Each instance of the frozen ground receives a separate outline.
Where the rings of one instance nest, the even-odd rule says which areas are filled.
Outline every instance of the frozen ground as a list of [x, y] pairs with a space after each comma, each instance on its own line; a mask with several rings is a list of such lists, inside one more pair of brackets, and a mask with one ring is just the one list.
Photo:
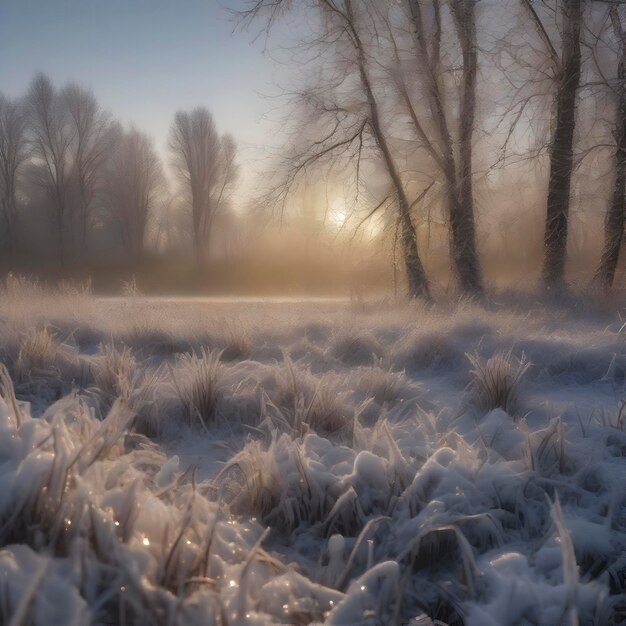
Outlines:
[[571, 301], [568, 307], [546, 307], [522, 296], [483, 307], [464, 302], [436, 307], [382, 304], [353, 307], [346, 303], [149, 301], [138, 298], [99, 300], [69, 289], [55, 293], [12, 282], [0, 295], [0, 357], [5, 366], [0, 380], [0, 623], [12, 626], [67, 624], [326, 624], [497, 625], [618, 624], [626, 620], [626, 331], [623, 307]]

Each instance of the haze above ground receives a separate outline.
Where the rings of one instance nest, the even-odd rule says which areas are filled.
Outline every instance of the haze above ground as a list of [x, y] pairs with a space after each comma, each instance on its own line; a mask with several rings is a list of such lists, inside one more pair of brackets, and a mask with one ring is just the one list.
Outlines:
[[[99, 101], [118, 119], [148, 133], [163, 156], [167, 157], [167, 137], [175, 112], [204, 105], [211, 111], [221, 132], [231, 133], [238, 143], [244, 184], [249, 181], [250, 168], [275, 136], [271, 110], [276, 106], [268, 96], [274, 95], [284, 69], [266, 50], [265, 36], [255, 37], [259, 29], [240, 32], [231, 11], [215, 0], [131, 0], [0, 0], [0, 83], [5, 94], [15, 98], [25, 93], [34, 74], [42, 70], [57, 84], [75, 81], [93, 90]], [[272, 43], [285, 41], [295, 28], [292, 22], [278, 26], [272, 37]], [[244, 0], [230, 0], [227, 5], [230, 9], [245, 6]]]

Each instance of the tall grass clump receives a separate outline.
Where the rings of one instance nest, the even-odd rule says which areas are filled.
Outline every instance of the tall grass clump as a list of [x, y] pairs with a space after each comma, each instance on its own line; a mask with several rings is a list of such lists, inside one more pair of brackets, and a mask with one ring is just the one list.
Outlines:
[[47, 291], [38, 279], [9, 273], [0, 284], [0, 292], [5, 300], [10, 300], [16, 302], [21, 300], [40, 299], [45, 295]]
[[370, 334], [354, 334], [348, 332], [337, 336], [332, 347], [332, 355], [346, 365], [365, 365], [372, 364], [386, 356], [384, 348], [376, 338]]
[[396, 344], [394, 362], [396, 366], [411, 371], [430, 369], [450, 371], [456, 369], [461, 361], [463, 352], [459, 345], [451, 336], [436, 330], [420, 331], [412, 334], [403, 339], [402, 343]]
[[18, 353], [13, 366], [13, 372], [18, 383], [37, 386], [37, 381], [44, 381], [53, 382], [58, 389], [64, 388], [70, 383], [74, 382], [82, 386], [87, 375], [86, 369], [82, 367], [82, 362], [76, 347], [67, 343], [63, 343], [58, 340], [48, 326], [45, 326], [28, 331], [22, 338]]
[[375, 365], [370, 367], [359, 368], [352, 372], [346, 382], [353, 391], [353, 396], [358, 400], [367, 399], [372, 400], [381, 407], [390, 408], [400, 403], [408, 401], [424, 401], [425, 390], [422, 384], [408, 379], [404, 371], [395, 371]]
[[507, 352], [500, 352], [485, 360], [481, 359], [478, 355], [466, 355], [473, 367], [470, 371], [472, 378], [468, 388], [471, 401], [477, 408], [486, 413], [492, 410], [499, 408], [510, 414], [515, 414], [519, 409], [519, 393], [522, 380], [531, 365], [523, 353], [520, 359], [514, 359], [511, 350]]
[[273, 453], [277, 445], [274, 440], [266, 450], [260, 441], [252, 441], [244, 449], [232, 458], [219, 473], [216, 479], [220, 494], [220, 498], [229, 505], [232, 511], [237, 514], [245, 514], [258, 516], [263, 520], [275, 509], [280, 505], [284, 489], [284, 479], [281, 475]]
[[267, 400], [265, 409], [273, 425], [284, 432], [288, 432], [295, 437], [303, 436], [311, 430], [320, 434], [339, 437], [351, 434], [354, 421], [354, 414], [345, 403], [342, 396], [330, 382], [313, 376], [310, 372], [299, 369], [290, 359], [285, 358], [285, 367], [274, 375], [275, 390]]
[[251, 354], [252, 348], [252, 342], [247, 332], [244, 332], [227, 327], [224, 339], [224, 347], [221, 353], [221, 360], [226, 361], [231, 361], [244, 360]]
[[94, 385], [97, 392], [104, 403], [110, 407], [117, 398], [124, 400], [130, 397], [132, 386], [131, 382], [135, 374], [137, 366], [135, 358], [131, 349], [125, 346], [120, 350], [112, 343], [101, 345], [101, 357], [95, 366], [94, 379]]
[[19, 379], [22, 380], [33, 374], [49, 371], [54, 365], [57, 359], [59, 345], [47, 327], [42, 328], [30, 331], [25, 336], [21, 344], [15, 366], [15, 371]]
[[175, 392], [183, 410], [183, 416], [189, 426], [200, 425], [206, 431], [217, 422], [219, 415], [219, 410], [223, 394], [223, 383], [224, 367], [220, 361], [221, 351], [209, 351], [202, 347], [199, 355], [195, 354], [186, 354], [179, 356], [175, 367], [170, 367], [171, 377]]
[[130, 348], [124, 346], [120, 349], [111, 343], [101, 346], [101, 355], [94, 365], [94, 383], [92, 389], [93, 394], [99, 402], [101, 414], [105, 416], [117, 400], [135, 415], [133, 426], [135, 431], [155, 438], [160, 432], [160, 420], [155, 400], [156, 389], [162, 368], [157, 368], [152, 373], [148, 373], [139, 367], [133, 352]]
[[363, 523], [363, 514], [355, 490], [331, 474], [322, 475], [310, 462], [308, 446], [324, 441], [315, 435], [310, 435], [303, 444], [284, 433], [277, 438], [273, 438], [267, 446], [258, 441], [250, 442], [224, 466], [216, 478], [221, 500], [228, 504], [232, 512], [239, 515], [255, 516], [277, 533], [289, 535], [304, 524], [318, 536], [330, 536], [334, 531], [352, 533], [357, 531]]

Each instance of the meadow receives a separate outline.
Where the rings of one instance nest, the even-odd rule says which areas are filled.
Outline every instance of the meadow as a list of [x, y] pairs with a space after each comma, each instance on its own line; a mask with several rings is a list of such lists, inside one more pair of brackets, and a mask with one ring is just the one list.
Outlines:
[[69, 285], [54, 290], [20, 279], [10, 279], [0, 294], [0, 620], [11, 626], [53, 624], [264, 625], [268, 624], [509, 626], [622, 623], [626, 616], [626, 308], [619, 303], [573, 297], [560, 306], [528, 295], [498, 294], [481, 303], [463, 299], [438, 303], [225, 300], [94, 297], [88, 290]]

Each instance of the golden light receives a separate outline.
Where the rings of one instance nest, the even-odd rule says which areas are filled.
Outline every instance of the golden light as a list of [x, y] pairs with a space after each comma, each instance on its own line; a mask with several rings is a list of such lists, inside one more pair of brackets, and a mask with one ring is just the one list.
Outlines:
[[336, 200], [329, 204], [329, 208], [327, 214], [327, 220], [331, 226], [337, 228], [341, 228], [345, 223], [348, 217], [344, 202]]

